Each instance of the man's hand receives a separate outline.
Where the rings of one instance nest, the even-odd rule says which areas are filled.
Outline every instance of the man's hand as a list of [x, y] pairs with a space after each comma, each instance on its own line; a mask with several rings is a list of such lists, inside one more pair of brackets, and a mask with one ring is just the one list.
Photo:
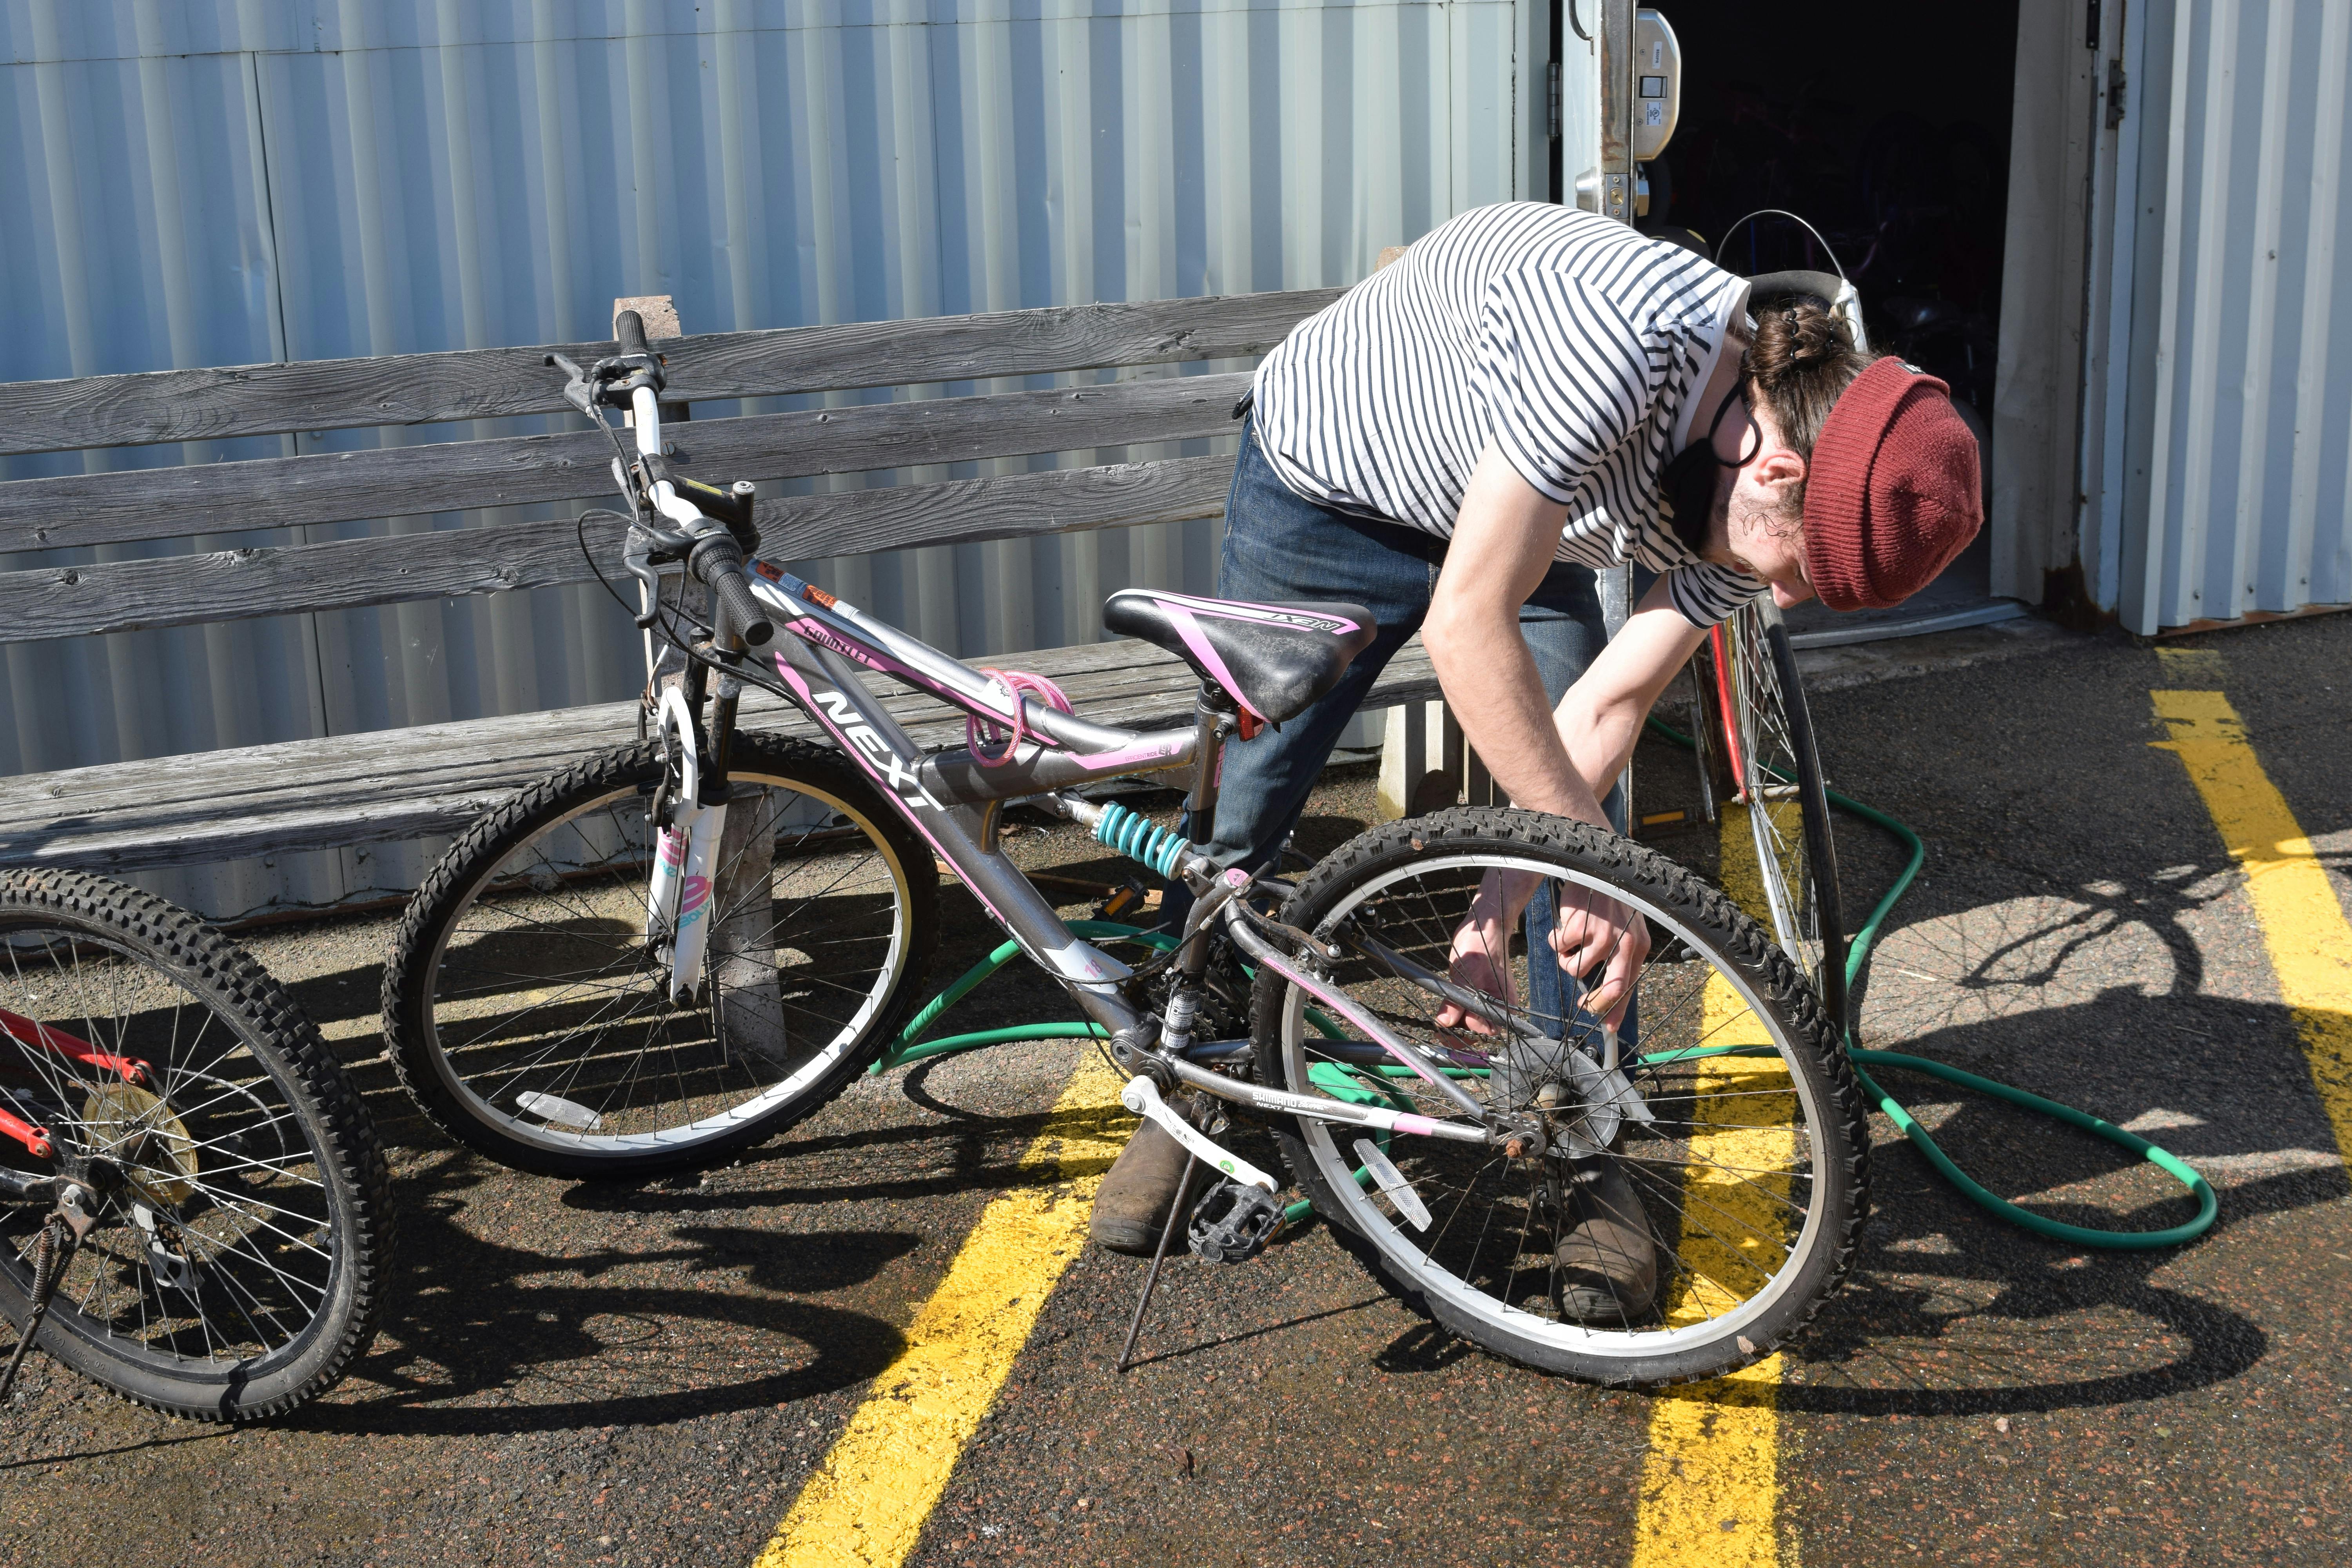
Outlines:
[[[1509, 938], [1538, 884], [1538, 879], [1530, 874], [1489, 872], [1485, 876], [1467, 917], [1454, 935], [1450, 952], [1449, 975], [1455, 982], [1510, 1004], [1517, 1004], [1509, 969]], [[1450, 1003], [1443, 1004], [1433, 1023], [1442, 1031], [1465, 1027], [1474, 1035], [1493, 1035], [1492, 1026]]]
[[[1552, 950], [1568, 973], [1589, 985], [1578, 1005], [1589, 1013], [1601, 1014], [1609, 1028], [1620, 1027], [1651, 943], [1645, 921], [1628, 906], [1588, 889], [1557, 882], [1559, 910], [1551, 936]], [[1448, 973], [1456, 982], [1516, 1005], [1508, 963], [1509, 940], [1540, 881], [1533, 874], [1488, 872], [1452, 943]], [[1441, 1006], [1433, 1022], [1439, 1031], [1466, 1028], [1473, 1036], [1496, 1033], [1486, 1022], [1449, 1003]]]
[[1578, 1005], [1585, 1011], [1601, 1016], [1606, 1027], [1620, 1028], [1651, 942], [1646, 922], [1637, 910], [1585, 887], [1557, 883], [1559, 908], [1550, 944], [1567, 973], [1589, 986]]

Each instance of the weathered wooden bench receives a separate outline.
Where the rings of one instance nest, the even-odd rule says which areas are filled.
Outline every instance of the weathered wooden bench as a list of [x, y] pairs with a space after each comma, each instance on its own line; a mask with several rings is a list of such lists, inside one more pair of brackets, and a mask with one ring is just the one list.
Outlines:
[[[446, 835], [568, 757], [635, 734], [635, 702], [621, 702], [86, 767], [0, 779], [0, 866], [57, 865], [127, 871]], [[610, 500], [609, 444], [594, 430], [544, 434], [0, 482], [0, 552], [58, 550], [521, 503]], [[1212, 362], [1258, 355], [1338, 292], [1328, 289], [682, 337], [660, 342], [674, 400], [693, 403]], [[0, 573], [0, 641], [18, 642], [529, 589], [591, 578], [568, 518]], [[0, 455], [562, 413], [559, 380], [535, 346], [0, 384]], [[677, 431], [682, 467], [701, 478], [767, 481], [1226, 436], [1246, 374], [1166, 374], [1086, 385], [883, 402], [697, 421]], [[1221, 515], [1234, 458], [1208, 455], [760, 500], [763, 555], [791, 562]], [[1178, 721], [1190, 711], [1192, 683], [1181, 663], [1155, 648], [1125, 640], [1019, 653], [1019, 664], [1055, 679], [1089, 717], [1138, 725]], [[1368, 707], [1431, 698], [1437, 687], [1415, 644], [1381, 679]], [[903, 692], [892, 706], [926, 742], [959, 732], [960, 718]], [[609, 575], [619, 577], [619, 529], [590, 526], [585, 536]], [[747, 723], [805, 729], [781, 703], [753, 703]], [[616, 350], [602, 342], [552, 346], [583, 363]]]

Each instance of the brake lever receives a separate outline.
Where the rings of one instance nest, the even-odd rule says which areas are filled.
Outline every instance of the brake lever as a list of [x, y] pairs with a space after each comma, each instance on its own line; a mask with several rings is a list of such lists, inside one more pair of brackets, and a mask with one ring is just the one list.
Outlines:
[[564, 392], [565, 400], [584, 415], [602, 422], [586, 374], [579, 365], [560, 353], [550, 353], [542, 359], [545, 364], [564, 369], [569, 378]]
[[625, 542], [624, 565], [647, 589], [647, 608], [635, 618], [639, 630], [650, 628], [660, 616], [660, 575], [656, 566], [683, 560], [695, 543], [690, 534], [652, 528], [640, 521], [631, 523]]
[[634, 617], [635, 626], [641, 630], [651, 628], [658, 617], [660, 606], [659, 574], [653, 567], [646, 552], [633, 549], [624, 553], [624, 563], [629, 573], [642, 584], [646, 593], [646, 607]]

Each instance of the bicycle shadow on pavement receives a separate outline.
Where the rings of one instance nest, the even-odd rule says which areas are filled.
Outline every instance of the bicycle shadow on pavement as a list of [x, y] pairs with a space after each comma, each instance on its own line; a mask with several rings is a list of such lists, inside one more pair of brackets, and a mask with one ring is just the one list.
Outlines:
[[[674, 1226], [620, 1246], [566, 1215], [545, 1193], [551, 1231], [582, 1243], [570, 1254], [485, 1238], [459, 1222], [465, 1194], [489, 1200], [482, 1164], [466, 1154], [446, 1153], [397, 1183], [402, 1207], [396, 1277], [379, 1338], [341, 1388], [284, 1420], [307, 1430], [378, 1435], [476, 1436], [662, 1423], [794, 1402], [870, 1381], [903, 1349], [903, 1334], [891, 1324], [855, 1307], [799, 1299], [803, 1293], [854, 1292], [924, 1239], [906, 1231], [845, 1231], [797, 1235], [718, 1225]], [[522, 1201], [541, 1201], [534, 1182]]]

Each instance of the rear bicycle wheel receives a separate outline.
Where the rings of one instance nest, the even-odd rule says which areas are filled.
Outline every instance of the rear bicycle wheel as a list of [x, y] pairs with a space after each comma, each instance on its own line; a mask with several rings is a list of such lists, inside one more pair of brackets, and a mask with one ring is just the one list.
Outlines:
[[653, 837], [647, 816], [666, 780], [661, 746], [652, 742], [586, 758], [481, 818], [432, 871], [402, 921], [383, 982], [383, 1025], [404, 1085], [437, 1125], [488, 1157], [520, 1169], [571, 1177], [641, 1176], [707, 1164], [780, 1132], [829, 1100], [878, 1054], [904, 1020], [936, 940], [937, 877], [929, 849], [837, 753], [775, 735], [742, 731], [733, 741], [728, 822], [713, 865], [707, 981], [694, 1005], [674, 1005], [665, 994], [667, 972], [643, 930]]
[[1779, 609], [1766, 597], [1741, 607], [1726, 628], [1740, 797], [1734, 809], [1745, 812], [1755, 857], [1752, 868], [1742, 860], [1723, 867], [1724, 880], [1736, 895], [1751, 890], [1739, 885], [1753, 875], [1759, 903], [1769, 910], [1775, 936], [1811, 981], [1826, 1013], [1842, 1033], [1848, 1020], [1844, 933], [1834, 844], [1825, 784], [1792, 646]]
[[[133, 888], [75, 872], [0, 874], [0, 1106], [23, 1128], [47, 1129], [47, 1155], [0, 1136], [0, 1165], [18, 1176], [73, 1183], [97, 1224], [65, 1264], [38, 1336], [42, 1350], [121, 1394], [180, 1416], [228, 1421], [282, 1414], [330, 1387], [373, 1337], [393, 1228], [386, 1168], [360, 1097], [294, 1001], [241, 949], [182, 910]], [[51, 1205], [0, 1202], [0, 1316], [20, 1325], [29, 1311], [37, 1240]]]
[[[1601, 1383], [1664, 1384], [1717, 1375], [1759, 1358], [1807, 1321], [1850, 1267], [1866, 1214], [1866, 1131], [1851, 1066], [1790, 960], [1720, 893], [1652, 852], [1583, 824], [1513, 810], [1472, 808], [1382, 826], [1334, 851], [1297, 889], [1280, 918], [1342, 947], [1330, 978], [1488, 1112], [1541, 1111], [1547, 1150], [1393, 1132], [1381, 1148], [1356, 1128], [1301, 1118], [1280, 1134], [1291, 1171], [1341, 1240], [1393, 1291], [1463, 1337], [1518, 1362]], [[1490, 872], [1534, 875], [1557, 897], [1599, 892], [1638, 908], [1660, 938], [1640, 975], [1620, 1079], [1601, 1070], [1604, 1047], [1589, 1014], [1538, 1018], [1532, 1040], [1437, 1028], [1438, 998], [1388, 953], [1440, 975], [1482, 879]], [[1294, 1092], [1391, 1108], [1467, 1131], [1484, 1121], [1324, 1013], [1303, 991], [1266, 968], [1255, 985], [1253, 1034], [1261, 1081]], [[1616, 1218], [1643, 1237], [1657, 1282], [1650, 1296], [1592, 1311], [1572, 1236], [1581, 1222], [1577, 1194], [1610, 1181], [1638, 1206]], [[1526, 940], [1513, 936], [1514, 994], [1528, 995]]]

